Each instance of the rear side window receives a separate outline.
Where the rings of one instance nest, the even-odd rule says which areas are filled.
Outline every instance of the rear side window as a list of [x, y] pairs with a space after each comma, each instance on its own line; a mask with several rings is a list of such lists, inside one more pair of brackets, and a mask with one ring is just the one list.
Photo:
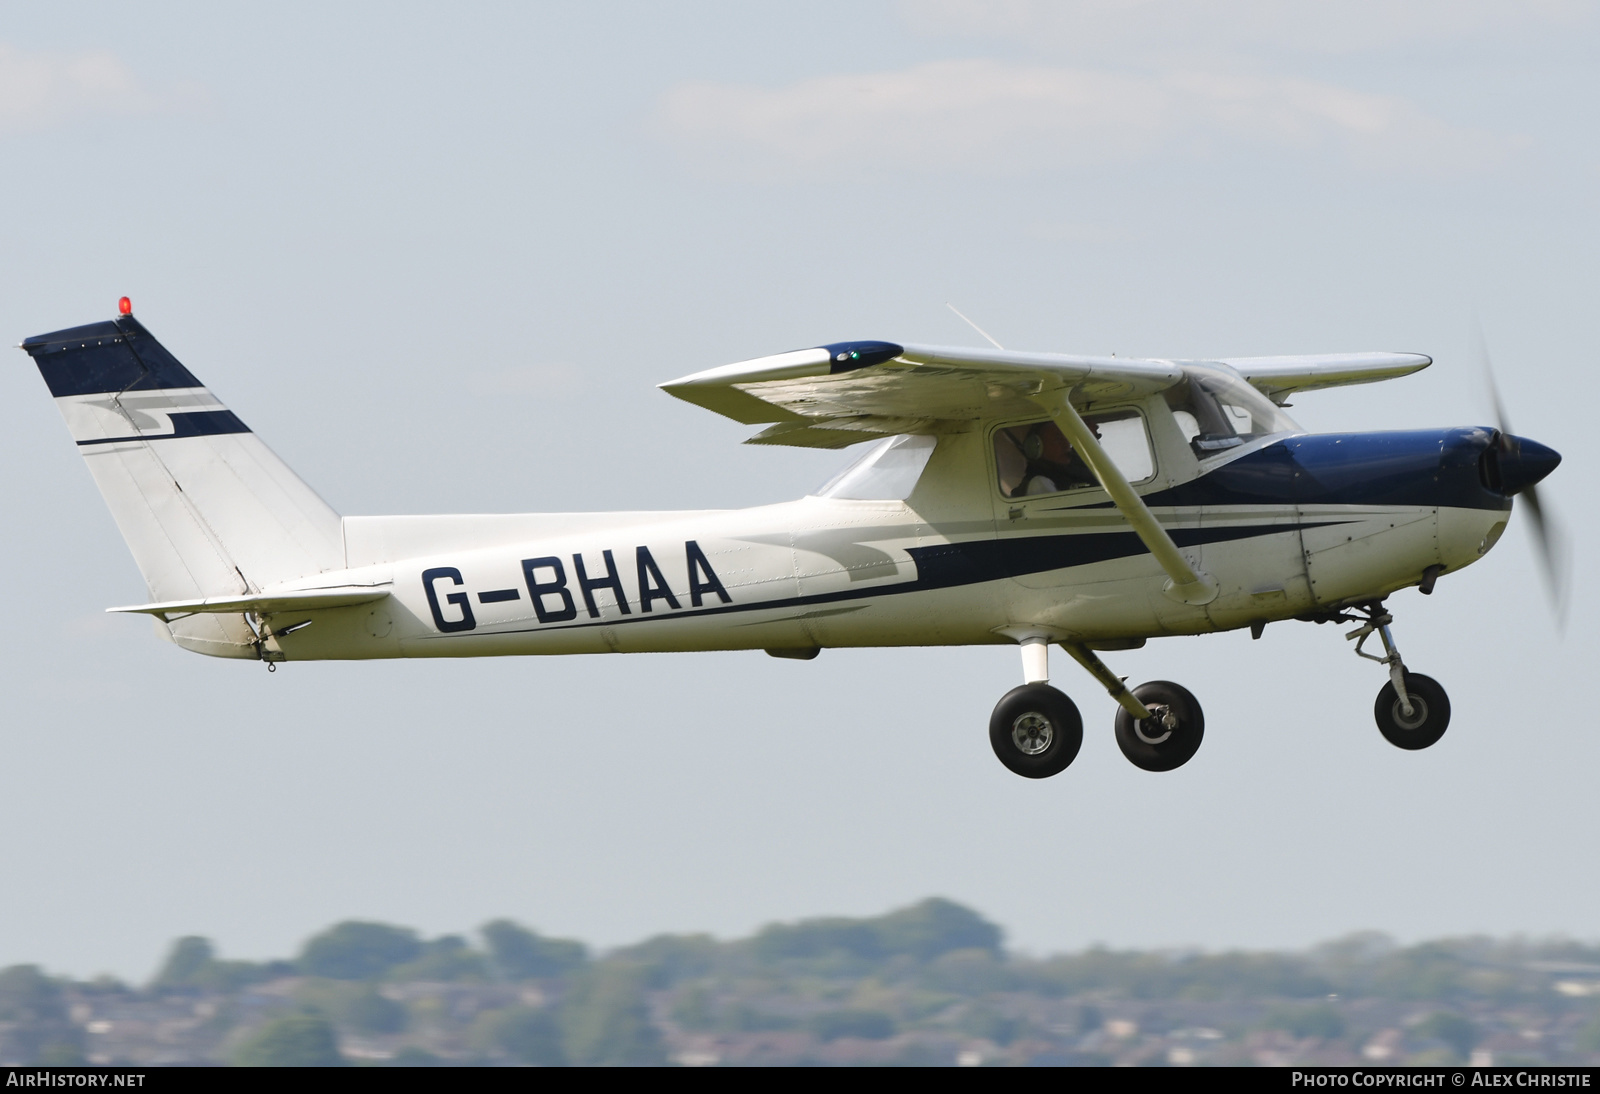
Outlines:
[[854, 500], [904, 500], [910, 497], [936, 445], [936, 437], [919, 435], [902, 435], [889, 438], [873, 445], [860, 457], [815, 492], [816, 496]]

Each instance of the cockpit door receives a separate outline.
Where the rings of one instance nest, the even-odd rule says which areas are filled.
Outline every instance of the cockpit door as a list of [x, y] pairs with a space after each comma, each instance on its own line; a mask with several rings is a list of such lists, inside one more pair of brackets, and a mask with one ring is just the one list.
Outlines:
[[[1035, 588], [1056, 587], [1076, 580], [1070, 569], [1115, 556], [1123, 547], [1121, 536], [1133, 534], [1088, 467], [1052, 420], [1042, 418], [1002, 424], [990, 430], [988, 445], [996, 530], [1008, 572], [1018, 583]], [[1136, 487], [1156, 478], [1156, 462], [1144, 413], [1135, 406], [1086, 413], [1085, 420], [1118, 467]]]

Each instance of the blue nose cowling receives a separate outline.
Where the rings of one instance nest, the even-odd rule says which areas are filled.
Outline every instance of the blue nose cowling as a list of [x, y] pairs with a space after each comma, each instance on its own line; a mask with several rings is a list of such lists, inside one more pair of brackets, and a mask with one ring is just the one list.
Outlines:
[[1497, 460], [1501, 493], [1509, 497], [1540, 482], [1556, 468], [1562, 457], [1552, 449], [1530, 439], [1505, 434], [1501, 437]]

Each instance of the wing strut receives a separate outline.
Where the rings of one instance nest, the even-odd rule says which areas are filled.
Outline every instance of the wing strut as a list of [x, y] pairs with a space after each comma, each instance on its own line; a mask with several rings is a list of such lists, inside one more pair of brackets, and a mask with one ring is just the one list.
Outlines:
[[1218, 590], [1215, 580], [1191, 567], [1174, 542], [1106, 453], [1070, 401], [1068, 389], [1059, 389], [1060, 398], [1044, 406], [1077, 450], [1135, 532], [1170, 578], [1164, 592], [1173, 599], [1191, 605], [1204, 605], [1215, 598]]

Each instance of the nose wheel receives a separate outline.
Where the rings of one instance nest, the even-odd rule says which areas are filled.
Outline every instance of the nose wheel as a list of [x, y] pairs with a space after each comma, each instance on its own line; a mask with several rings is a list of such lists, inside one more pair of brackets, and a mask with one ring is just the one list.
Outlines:
[[1448, 727], [1451, 711], [1449, 700], [1443, 688], [1430, 677], [1404, 671], [1403, 679], [1410, 708], [1409, 712], [1392, 680], [1380, 690], [1375, 703], [1374, 713], [1379, 730], [1390, 743], [1407, 750], [1418, 750], [1429, 747], [1442, 737]]
[[[1428, 676], [1407, 671], [1390, 632], [1391, 617], [1380, 602], [1374, 602], [1345, 617], [1348, 621], [1363, 620], [1363, 625], [1345, 636], [1356, 641], [1355, 653], [1362, 658], [1386, 664], [1391, 680], [1379, 691], [1374, 708], [1375, 720], [1384, 738], [1401, 749], [1420, 750], [1435, 744], [1448, 728], [1451, 712], [1448, 696], [1442, 686]], [[1385, 649], [1385, 657], [1367, 653], [1361, 648], [1374, 632], [1379, 636]]]

